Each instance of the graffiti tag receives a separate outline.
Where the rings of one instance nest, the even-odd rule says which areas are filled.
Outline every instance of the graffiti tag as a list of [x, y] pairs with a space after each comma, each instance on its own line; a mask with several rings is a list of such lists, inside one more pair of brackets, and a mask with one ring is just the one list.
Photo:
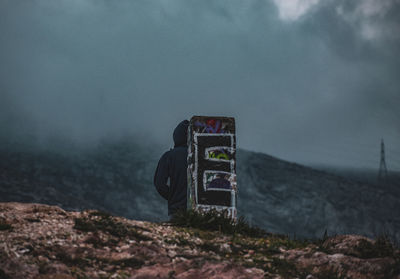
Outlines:
[[220, 120], [210, 119], [205, 121], [207, 122], [206, 123], [198, 121], [195, 122], [195, 126], [202, 128], [202, 130], [200, 131], [207, 133], [225, 133], [225, 132], [222, 126], [222, 122]]

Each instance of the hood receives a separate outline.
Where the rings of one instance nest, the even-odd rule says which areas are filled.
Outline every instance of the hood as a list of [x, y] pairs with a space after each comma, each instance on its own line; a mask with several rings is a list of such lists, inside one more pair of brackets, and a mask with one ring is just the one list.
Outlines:
[[175, 146], [175, 147], [180, 146], [186, 146], [187, 144], [187, 132], [189, 124], [189, 122], [188, 120], [184, 120], [178, 124], [173, 133], [173, 138]]

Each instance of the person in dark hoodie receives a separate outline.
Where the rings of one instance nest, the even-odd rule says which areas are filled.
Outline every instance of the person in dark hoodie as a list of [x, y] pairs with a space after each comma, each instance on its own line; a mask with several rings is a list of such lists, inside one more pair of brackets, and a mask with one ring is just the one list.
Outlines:
[[[154, 176], [154, 184], [159, 194], [168, 201], [168, 215], [172, 215], [180, 210], [186, 210], [187, 204], [187, 157], [188, 153], [187, 138], [187, 132], [189, 124], [189, 120], [184, 120], [178, 124], [173, 133], [174, 148], [164, 153], [160, 159]], [[167, 186], [168, 179], [171, 181]]]

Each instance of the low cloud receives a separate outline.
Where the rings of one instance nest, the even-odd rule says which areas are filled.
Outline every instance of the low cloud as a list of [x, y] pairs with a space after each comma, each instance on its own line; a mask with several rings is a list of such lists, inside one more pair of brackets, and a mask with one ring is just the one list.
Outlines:
[[161, 142], [166, 148], [172, 144], [171, 132], [178, 122], [193, 115], [224, 115], [236, 117], [239, 147], [264, 152], [292, 161], [375, 167], [379, 158], [379, 141], [384, 136], [390, 155], [400, 151], [399, 106], [400, 82], [398, 78], [398, 68], [400, 64], [399, 39], [394, 31], [400, 19], [397, 1], [335, 1], [279, 1], [256, 0], [198, 1], [192, 0], [144, 1], [62, 0], [58, 1], [44, 0], [40, 1], [0, 1], [0, 32], [2, 39], [0, 47], [0, 127], [2, 137], [20, 136], [25, 133], [42, 140], [53, 137], [67, 138], [79, 142], [94, 142], [103, 138], [119, 137], [125, 134], [146, 134], [145, 140], [150, 139]]
[[399, 34], [400, 26], [398, 19], [394, 19], [393, 16], [400, 7], [400, 1], [394, 0], [385, 0], [381, 1], [367, 0], [358, 1], [350, 7], [347, 3], [337, 5], [336, 8], [337, 13], [347, 22], [357, 28], [363, 38], [371, 41], [375, 41], [383, 39], [386, 40], [395, 40], [399, 39], [400, 33]]
[[305, 14], [310, 11], [313, 7], [319, 3], [319, 0], [273, 0], [273, 1], [277, 7], [279, 12], [279, 17], [281, 20], [288, 21], [294, 21], [298, 19]]

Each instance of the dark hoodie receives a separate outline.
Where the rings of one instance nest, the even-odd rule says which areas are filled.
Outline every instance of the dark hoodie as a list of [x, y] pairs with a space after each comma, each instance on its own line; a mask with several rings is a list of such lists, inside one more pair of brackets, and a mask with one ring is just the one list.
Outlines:
[[[173, 149], [164, 153], [160, 159], [154, 176], [154, 185], [161, 196], [168, 201], [168, 215], [174, 214], [178, 209], [186, 209], [187, 189], [187, 157], [188, 153], [187, 140], [187, 133], [189, 122], [190, 121], [184, 120], [175, 128], [173, 135], [175, 145]], [[170, 180], [170, 186], [167, 185], [168, 177]]]

